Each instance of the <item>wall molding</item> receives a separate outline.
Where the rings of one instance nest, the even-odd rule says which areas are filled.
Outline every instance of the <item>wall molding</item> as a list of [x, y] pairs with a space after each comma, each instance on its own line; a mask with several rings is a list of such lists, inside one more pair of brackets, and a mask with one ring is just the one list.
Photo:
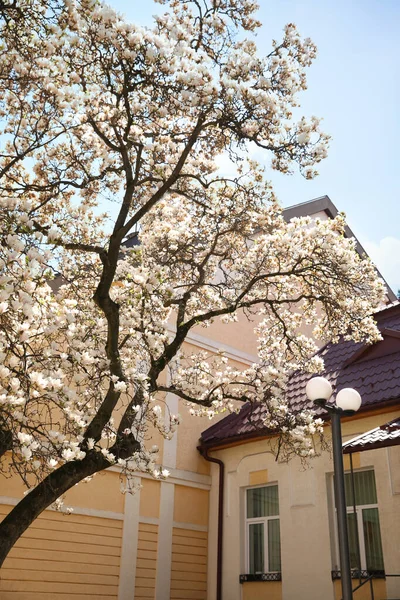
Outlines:
[[199, 525], [195, 524], [173, 521], [173, 528], [177, 528], [190, 530], [204, 532], [208, 532], [208, 526]]
[[[195, 531], [208, 532], [208, 525], [201, 525], [190, 523], [174, 521], [173, 520], [172, 525], [173, 528], [178, 528], [191, 530]], [[160, 519], [152, 517], [145, 517], [139, 516], [139, 523], [142, 523], [156, 525], [160, 526]]]
[[[170, 475], [165, 480], [161, 480], [162, 483], [167, 483], [186, 486], [189, 487], [196, 487], [202, 489], [209, 490], [211, 487], [211, 476], [200, 474], [194, 472], [176, 469], [172, 468], [168, 468]], [[159, 481], [147, 473], [134, 472], [134, 477]], [[121, 467], [113, 465], [106, 470], [120, 473], [122, 471]]]
[[155, 525], [159, 526], [160, 522], [159, 518], [154, 517], [150, 517], [140, 516], [139, 514], [139, 523], [141, 523]]
[[125, 494], [124, 519], [122, 542], [120, 564], [120, 571], [118, 595], [118, 600], [134, 600], [137, 556], [138, 544], [138, 533], [140, 502], [140, 489], [134, 494]]
[[174, 487], [165, 482], [161, 482], [160, 507], [158, 538], [157, 565], [156, 586], [156, 598], [170, 598], [171, 578], [172, 556], [172, 540], [173, 524], [174, 502]]
[[[186, 337], [185, 341], [191, 344], [214, 353], [222, 350], [228, 358], [242, 362], [251, 365], [259, 362], [259, 358], [255, 355], [244, 352], [234, 347], [213, 339], [201, 335], [190, 331]], [[167, 330], [172, 333], [175, 333], [176, 329], [171, 325], [167, 324]]]

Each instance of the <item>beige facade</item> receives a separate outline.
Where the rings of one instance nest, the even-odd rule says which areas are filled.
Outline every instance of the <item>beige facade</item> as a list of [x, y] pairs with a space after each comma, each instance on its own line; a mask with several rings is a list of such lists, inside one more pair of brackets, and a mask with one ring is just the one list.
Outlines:
[[[1, 571], [0, 600], [91, 600], [103, 598], [119, 600], [176, 599], [216, 600], [216, 567], [218, 484], [218, 467], [212, 464], [210, 476], [206, 472], [210, 465], [199, 456], [193, 443], [186, 453], [187, 465], [199, 464], [199, 470], [172, 469], [171, 478], [162, 482], [143, 477], [141, 490], [134, 496], [119, 494], [119, 473], [114, 469], [97, 475], [89, 484], [82, 484], [71, 491], [66, 503], [75, 510], [69, 517], [49, 509], [38, 519], [15, 546]], [[332, 504], [332, 461], [327, 451], [305, 468], [296, 460], [280, 464], [271, 452], [268, 438], [227, 447], [211, 454], [225, 463], [225, 487], [222, 598], [228, 600], [257, 600], [265, 597], [274, 600], [335, 600], [340, 598], [340, 582], [332, 582], [331, 571], [338, 568]], [[278, 484], [282, 566], [282, 582], [239, 582], [239, 575], [246, 572], [245, 489], [266, 484]], [[400, 456], [399, 447], [356, 453], [353, 458], [354, 470], [373, 469], [375, 473], [385, 569], [387, 573], [400, 573]], [[342, 427], [345, 440], [398, 416], [399, 410], [347, 420]], [[0, 514], [4, 516], [21, 495], [22, 489], [16, 480], [1, 481]], [[374, 580], [375, 599], [398, 598], [400, 593], [400, 579]], [[355, 600], [369, 599], [369, 586], [357, 593]], [[345, 468], [349, 467], [346, 456]]]
[[[333, 600], [340, 597], [340, 582], [332, 582], [331, 572], [339, 569], [333, 505], [333, 464], [329, 452], [325, 452], [304, 467], [298, 459], [283, 463], [276, 461], [266, 438], [250, 442], [237, 444], [211, 453], [224, 462], [225, 468], [223, 535], [223, 565], [222, 598], [232, 600], [257, 600], [263, 598], [275, 600]], [[246, 488], [271, 484], [278, 484], [282, 571], [282, 582], [267, 581], [239, 583], [239, 576], [248, 572], [246, 561], [245, 500]], [[386, 573], [400, 574], [400, 494], [399, 482], [400, 447], [394, 447], [354, 454], [353, 467], [355, 471], [373, 469], [375, 474], [384, 562]], [[395, 418], [399, 413], [399, 408], [390, 412], [373, 414], [359, 418], [348, 419], [343, 424], [343, 438], [346, 440]], [[375, 599], [398, 598], [400, 594], [400, 578], [374, 579]], [[209, 581], [215, 581], [216, 545], [215, 526], [210, 528], [209, 561]], [[370, 599], [370, 592], [368, 584], [355, 594], [355, 600]], [[212, 490], [218, 487], [218, 467], [212, 466]], [[212, 493], [210, 513], [215, 515], [217, 495]], [[208, 600], [215, 600], [215, 587], [210, 585]], [[346, 456], [345, 468], [349, 469], [349, 460]]]

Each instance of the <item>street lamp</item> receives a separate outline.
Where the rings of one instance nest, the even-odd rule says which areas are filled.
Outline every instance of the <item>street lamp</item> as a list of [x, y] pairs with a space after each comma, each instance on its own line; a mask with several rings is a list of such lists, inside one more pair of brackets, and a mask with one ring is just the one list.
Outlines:
[[351, 416], [361, 407], [361, 396], [357, 391], [351, 388], [345, 388], [339, 391], [336, 397], [336, 404], [326, 404], [332, 395], [332, 387], [329, 381], [321, 376], [310, 379], [306, 387], [306, 395], [315, 404], [323, 408], [330, 414], [331, 418], [334, 471], [334, 486], [337, 515], [340, 560], [341, 580], [343, 600], [353, 600], [348, 537], [347, 518], [342, 447], [341, 422], [341, 416]]

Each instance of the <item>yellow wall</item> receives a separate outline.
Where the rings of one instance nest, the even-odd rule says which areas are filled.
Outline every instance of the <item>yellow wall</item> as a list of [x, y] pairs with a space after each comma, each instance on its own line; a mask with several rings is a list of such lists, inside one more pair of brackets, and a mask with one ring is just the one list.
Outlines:
[[343, 455], [343, 459], [344, 469], [347, 471], [351, 469], [351, 465], [354, 469], [359, 469], [361, 466], [361, 457], [359, 452], [355, 453], [354, 452], [351, 456], [347, 454]]
[[242, 592], [242, 600], [282, 600], [282, 582], [246, 582], [242, 584], [243, 591]]
[[210, 326], [206, 328], [199, 326], [193, 329], [193, 332], [218, 342], [223, 343], [236, 348], [240, 348], [244, 352], [257, 356], [257, 339], [254, 333], [254, 329], [262, 318], [254, 315], [251, 322], [244, 316], [242, 311], [238, 311], [238, 323], [224, 323], [217, 317]]
[[142, 486], [140, 493], [140, 516], [145, 517], [149, 517], [158, 518], [160, 509], [160, 482], [152, 479], [146, 479], [142, 478], [141, 482]]
[[[383, 579], [373, 579], [373, 585], [374, 597], [378, 600], [387, 599], [386, 586], [386, 581]], [[368, 582], [353, 594], [353, 600], [372, 600], [371, 592], [370, 583]], [[336, 600], [341, 600], [342, 596], [342, 592], [341, 583], [339, 579], [334, 582], [334, 592]], [[353, 579], [353, 589], [359, 585], [359, 579]]]
[[197, 450], [201, 433], [211, 425], [215, 421], [210, 422], [209, 418], [203, 417], [195, 417], [189, 414], [189, 408], [181, 399], [179, 402], [179, 413], [182, 418], [182, 424], [178, 426], [177, 437], [177, 445], [176, 468], [179, 469], [208, 475], [210, 471], [209, 463], [203, 458]]
[[153, 524], [141, 523], [139, 525], [136, 569], [135, 590], [135, 600], [147, 600], [150, 598], [155, 598], [156, 577], [157, 567], [158, 526]]
[[171, 589], [170, 600], [184, 599], [185, 600], [206, 600], [207, 596], [207, 533], [205, 532], [181, 528], [173, 528], [172, 551]]
[[343, 419], [342, 426], [342, 432], [343, 438], [347, 440], [349, 436], [355, 436], [359, 434], [364, 433], [395, 418], [399, 416], [399, 408], [382, 413], [369, 414], [357, 414], [354, 416]]
[[263, 470], [253, 471], [249, 473], [249, 486], [253, 486], [257, 485], [266, 484], [268, 483], [268, 470], [266, 469], [261, 469]]
[[64, 502], [66, 506], [78, 506], [82, 508], [86, 508], [124, 513], [124, 496], [121, 492], [121, 482], [119, 473], [111, 471], [103, 471], [95, 475], [92, 480], [87, 483], [82, 482], [67, 492]]
[[[122, 520], [109, 519], [79, 515], [66, 516], [54, 511], [45, 511], [32, 525], [19, 540], [11, 551], [0, 572], [0, 600], [68, 600], [94, 600], [98, 598], [117, 599], [122, 535]], [[0, 505], [1, 519], [10, 511], [10, 506]]]
[[[67, 492], [64, 502], [65, 506], [71, 506], [123, 513], [124, 507], [124, 497], [120, 490], [120, 486], [121, 482], [119, 473], [108, 470], [96, 474], [90, 481], [77, 484]], [[26, 489], [18, 476], [7, 478], [0, 476], [0, 483], [1, 495], [14, 498], [22, 498]]]
[[174, 522], [187, 523], [206, 526], [208, 523], [208, 514], [209, 502], [208, 491], [201, 489], [177, 485], [175, 487], [174, 512]]

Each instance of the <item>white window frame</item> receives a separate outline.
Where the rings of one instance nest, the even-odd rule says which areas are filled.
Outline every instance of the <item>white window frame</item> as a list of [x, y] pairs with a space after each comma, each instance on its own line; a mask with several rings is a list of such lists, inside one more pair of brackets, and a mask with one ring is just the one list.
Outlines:
[[[377, 502], [373, 504], [356, 504], [356, 513], [358, 537], [359, 543], [361, 570], [367, 570], [366, 557], [365, 541], [362, 515], [362, 511], [365, 509], [377, 508], [379, 517], [379, 507]], [[334, 511], [334, 525], [335, 523], [334, 532], [336, 553], [336, 562], [338, 566], [340, 564], [339, 555], [338, 527], [337, 518], [337, 511], [335, 507], [334, 480], [334, 476], [331, 477], [331, 486]], [[375, 478], [375, 470], [372, 468], [366, 468], [354, 470], [354, 474], [365, 471], [372, 471]], [[354, 514], [354, 505], [346, 506], [346, 510], [347, 514]], [[351, 471], [346, 471], [345, 475], [351, 475]], [[354, 566], [351, 570], [355, 570]], [[381, 528], [380, 530], [380, 536], [381, 534]]]
[[[261, 573], [279, 573], [282, 571], [270, 571], [265, 568], [269, 566], [268, 539], [268, 521], [273, 520], [279, 520], [280, 525], [280, 507], [279, 510], [279, 514], [265, 517], [259, 517], [247, 518], [247, 491], [251, 489], [270, 487], [277, 487], [278, 491], [278, 499], [279, 497], [279, 488], [277, 483], [272, 483], [270, 484], [266, 484], [251, 486], [245, 488], [245, 540], [246, 550], [245, 554], [246, 568], [246, 573], [250, 574], [250, 537], [249, 532], [251, 524], [263, 524], [264, 528], [264, 569]], [[262, 574], [257, 572], [256, 574]]]
[[[377, 504], [371, 505], [356, 505], [356, 514], [359, 545], [360, 557], [360, 565], [362, 570], [367, 570], [366, 560], [365, 541], [363, 524], [362, 517], [362, 510], [366, 508], [378, 508]], [[354, 514], [354, 507], [350, 505], [347, 509], [347, 514]]]

